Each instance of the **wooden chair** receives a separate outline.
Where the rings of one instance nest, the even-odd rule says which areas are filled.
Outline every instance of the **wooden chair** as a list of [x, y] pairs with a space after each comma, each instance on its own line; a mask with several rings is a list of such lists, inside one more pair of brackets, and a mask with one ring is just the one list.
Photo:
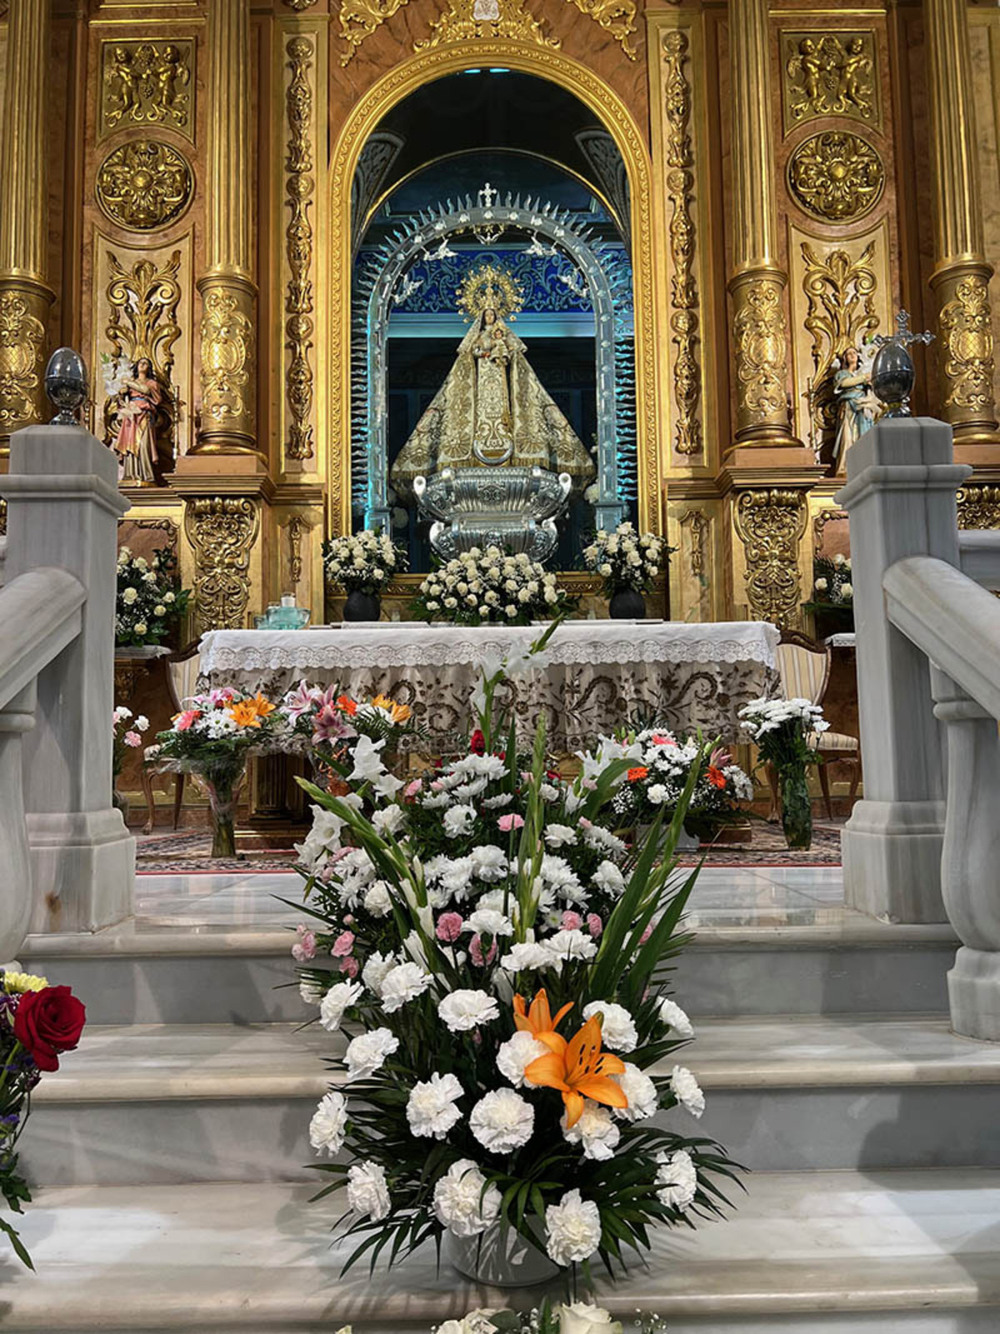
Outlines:
[[[829, 682], [831, 662], [830, 648], [799, 631], [784, 630], [776, 654], [784, 698], [804, 698], [821, 705]], [[809, 745], [821, 755], [818, 768], [820, 785], [828, 818], [833, 819], [827, 764], [842, 761], [852, 764], [849, 800], [853, 807], [861, 777], [860, 744], [856, 737], [827, 730], [809, 736]], [[768, 776], [772, 797], [772, 815], [778, 811], [778, 775], [768, 765]]]
[[[199, 641], [196, 640], [184, 648], [162, 659], [166, 669], [167, 686], [174, 714], [182, 709], [182, 701], [194, 694], [200, 667]], [[147, 821], [143, 828], [144, 835], [152, 833], [155, 820], [155, 808], [152, 784], [154, 776], [172, 774], [175, 781], [172, 829], [177, 830], [184, 794], [185, 774], [172, 769], [157, 767], [156, 746], [145, 747], [142, 769], [142, 784], [147, 806]]]

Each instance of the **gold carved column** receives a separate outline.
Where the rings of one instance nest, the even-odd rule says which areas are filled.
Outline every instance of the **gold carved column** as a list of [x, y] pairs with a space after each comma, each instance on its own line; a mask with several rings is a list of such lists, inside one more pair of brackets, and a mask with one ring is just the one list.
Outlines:
[[956, 445], [998, 443], [994, 385], [994, 346], [989, 290], [993, 269], [986, 259], [979, 178], [967, 3], [963, 0], [926, 0], [924, 7], [928, 64], [934, 225], [935, 269], [930, 281], [938, 301], [940, 323], [938, 349], [942, 415], [954, 428]]
[[733, 271], [729, 283], [733, 307], [733, 349], [736, 396], [736, 446], [800, 446], [790, 426], [787, 397], [788, 333], [783, 299], [788, 276], [778, 262], [768, 18], [767, 0], [732, 0], [729, 9], [729, 33], [733, 177], [732, 238]]
[[2, 134], [0, 138], [0, 448], [6, 453], [11, 432], [42, 419], [44, 408], [43, 378], [46, 355], [46, 324], [53, 294], [46, 283], [47, 216], [45, 118], [46, 82], [48, 78], [51, 0], [18, 0], [9, 8]]

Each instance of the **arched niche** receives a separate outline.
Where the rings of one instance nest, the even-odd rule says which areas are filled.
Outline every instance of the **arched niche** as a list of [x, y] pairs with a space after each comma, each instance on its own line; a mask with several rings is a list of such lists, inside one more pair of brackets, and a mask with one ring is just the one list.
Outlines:
[[589, 68], [558, 51], [511, 39], [495, 39], [462, 46], [443, 46], [417, 54], [395, 66], [364, 94], [351, 112], [333, 146], [330, 173], [330, 271], [329, 276], [330, 346], [328, 486], [330, 525], [333, 532], [351, 530], [352, 345], [351, 310], [352, 250], [352, 189], [358, 164], [369, 138], [377, 133], [388, 112], [419, 88], [446, 75], [484, 66], [501, 67], [553, 82], [580, 100], [608, 132], [621, 156], [629, 186], [630, 204], [629, 230], [632, 245], [638, 518], [644, 527], [660, 531], [659, 474], [656, 432], [658, 361], [653, 341], [655, 297], [659, 281], [653, 243], [654, 209], [648, 148], [630, 112], [615, 92]]

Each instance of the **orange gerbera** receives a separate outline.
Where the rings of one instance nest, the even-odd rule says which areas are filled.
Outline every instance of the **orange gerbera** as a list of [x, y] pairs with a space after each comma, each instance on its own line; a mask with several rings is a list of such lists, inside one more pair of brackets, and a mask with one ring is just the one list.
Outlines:
[[242, 701], [232, 705], [229, 711], [231, 717], [236, 724], [243, 727], [259, 728], [261, 724], [261, 718], [254, 705], [253, 701]]
[[342, 712], [349, 716], [353, 716], [357, 713], [358, 703], [346, 694], [341, 694], [336, 701], [336, 707]]
[[617, 1057], [601, 1049], [602, 1032], [600, 1019], [595, 1015], [586, 1021], [576, 1035], [568, 1042], [559, 1034], [551, 1031], [535, 1033], [535, 1038], [550, 1049], [547, 1053], [528, 1064], [524, 1071], [525, 1080], [535, 1085], [557, 1089], [561, 1092], [566, 1111], [567, 1128], [574, 1126], [583, 1114], [586, 1097], [610, 1107], [626, 1108], [629, 1100], [621, 1087], [610, 1076], [625, 1073], [625, 1063]]
[[247, 705], [253, 708], [256, 713], [261, 719], [266, 718], [269, 714], [275, 710], [276, 706], [259, 692], [253, 699], [246, 701]]
[[515, 1025], [518, 1030], [532, 1033], [535, 1037], [544, 1032], [553, 1032], [560, 1021], [572, 1007], [572, 1002], [566, 1004], [552, 1017], [546, 990], [542, 988], [536, 995], [528, 1010], [523, 996], [515, 995], [513, 1003]]
[[398, 703], [380, 693], [370, 701], [372, 706], [382, 709], [390, 714], [393, 723], [398, 724], [405, 722], [411, 717], [411, 711], [409, 706]]
[[648, 768], [643, 766], [637, 766], [628, 770], [627, 775], [628, 782], [637, 782], [646, 778], [649, 772]]
[[713, 765], [709, 765], [706, 775], [709, 783], [717, 789], [724, 789], [726, 785], [727, 780], [723, 772]]

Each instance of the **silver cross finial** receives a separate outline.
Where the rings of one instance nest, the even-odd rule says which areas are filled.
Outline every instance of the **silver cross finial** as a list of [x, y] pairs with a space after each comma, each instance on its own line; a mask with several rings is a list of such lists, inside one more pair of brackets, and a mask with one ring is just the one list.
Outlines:
[[485, 207], [492, 208], [493, 204], [498, 197], [498, 191], [493, 188], [489, 182], [486, 182], [483, 188], [479, 189], [478, 196]]
[[918, 334], [911, 331], [909, 326], [910, 316], [906, 310], [900, 310], [896, 315], [896, 331], [891, 336], [876, 335], [873, 341], [880, 347], [890, 343], [904, 347], [917, 342], [928, 344], [934, 339], [935, 335], [927, 331]]
[[901, 309], [896, 316], [896, 332], [890, 335], [876, 335], [873, 340], [879, 349], [872, 366], [872, 386], [875, 394], [885, 406], [885, 417], [910, 416], [909, 397], [913, 387], [915, 376], [914, 366], [908, 348], [913, 343], [930, 343], [935, 336], [929, 332], [914, 334], [909, 327], [909, 313]]

